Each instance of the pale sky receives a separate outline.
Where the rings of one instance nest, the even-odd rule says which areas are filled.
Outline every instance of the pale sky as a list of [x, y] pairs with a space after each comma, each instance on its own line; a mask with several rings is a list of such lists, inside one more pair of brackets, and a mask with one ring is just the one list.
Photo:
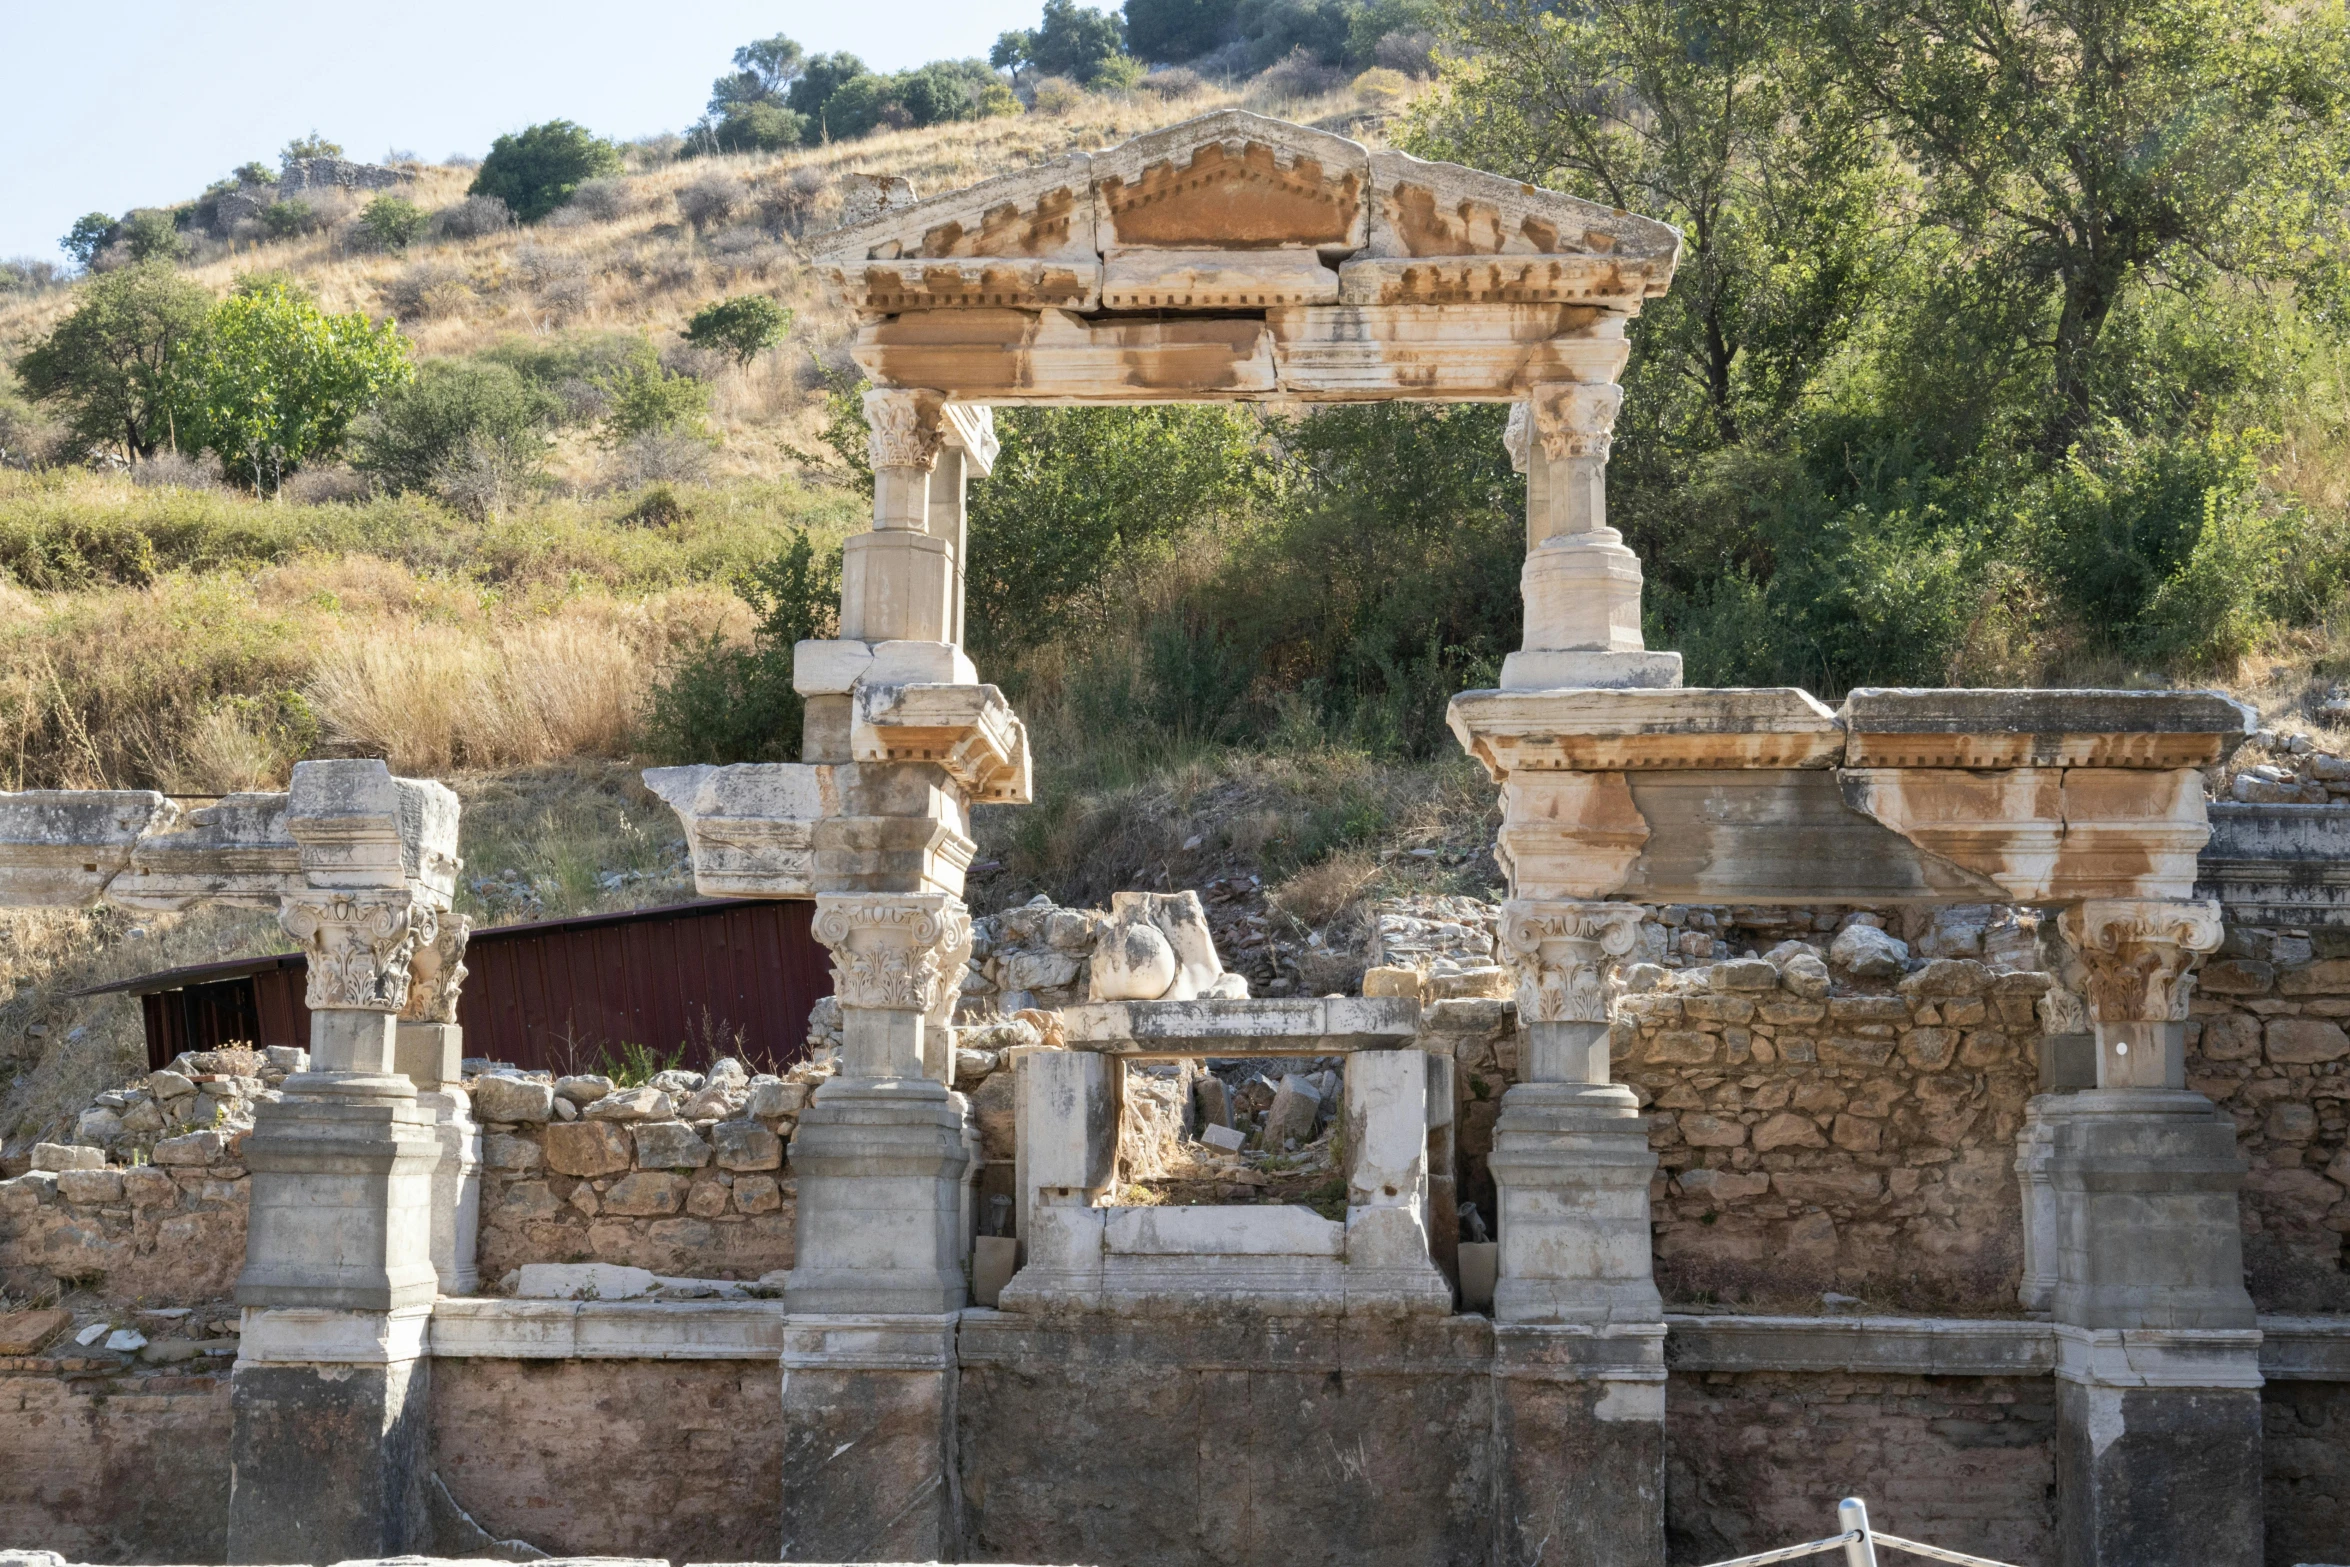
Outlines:
[[362, 5], [281, 0], [48, 0], [0, 0], [0, 256], [66, 261], [56, 243], [78, 215], [186, 200], [247, 159], [275, 163], [279, 147], [314, 128], [358, 159], [376, 160], [393, 147], [435, 160], [457, 152], [479, 156], [497, 134], [560, 116], [621, 140], [683, 127], [696, 117], [736, 45], [782, 31], [813, 52], [849, 49], [878, 69], [899, 70], [934, 59], [984, 54], [1000, 31], [1036, 25], [1042, 0], [769, 0], [691, 0], [663, 5], [652, 0], [401, 0]]

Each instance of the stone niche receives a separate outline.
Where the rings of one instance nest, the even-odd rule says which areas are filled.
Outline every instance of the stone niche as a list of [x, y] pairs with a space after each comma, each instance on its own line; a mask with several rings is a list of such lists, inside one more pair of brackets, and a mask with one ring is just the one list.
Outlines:
[[[1016, 1061], [1018, 1226], [1024, 1264], [1002, 1293], [1003, 1308], [1016, 1311], [1097, 1310], [1143, 1316], [1246, 1308], [1305, 1315], [1444, 1315], [1452, 1310], [1453, 1291], [1432, 1236], [1450, 1234], [1452, 1061], [1414, 1048], [1419, 1009], [1412, 999], [1311, 999], [1096, 1003], [1063, 1013], [1065, 1050], [1030, 1050]], [[1118, 1203], [1116, 1177], [1128, 1064], [1157, 1060], [1273, 1056], [1342, 1058], [1345, 1218], [1333, 1220], [1302, 1204], [1143, 1206]]]

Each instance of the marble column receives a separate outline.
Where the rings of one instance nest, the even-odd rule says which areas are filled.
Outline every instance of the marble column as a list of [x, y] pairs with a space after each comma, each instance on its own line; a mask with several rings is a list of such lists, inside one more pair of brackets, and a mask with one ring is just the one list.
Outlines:
[[1494, 1303], [1496, 1424], [1509, 1435], [1503, 1560], [1588, 1566], [1663, 1562], [1664, 1320], [1652, 1264], [1649, 1186], [1657, 1165], [1634, 1094], [1610, 1080], [1608, 1012], [1615, 965], [1634, 949], [1641, 910], [1628, 903], [1516, 898], [1503, 905], [1501, 935], [1525, 1036], [1522, 1080], [1505, 1092], [1488, 1162], [1497, 1190], [1499, 1263]]
[[2058, 1487], [2065, 1567], [2255, 1567], [2262, 1555], [2260, 1380], [2256, 1313], [2244, 1285], [2237, 1195], [2245, 1172], [2232, 1121], [2184, 1084], [2182, 1027], [2195, 962], [2222, 939], [2216, 904], [2094, 899], [2063, 912], [2063, 936], [2086, 972], [2086, 1000], [2097, 1051], [2097, 1088], [2077, 1092], [2052, 1130], [2044, 1167], [2054, 1197], [2056, 1257], [2053, 1309], [2059, 1356]]
[[1638, 557], [1607, 522], [1605, 473], [1622, 392], [1615, 384], [1560, 383], [1535, 387], [1528, 400], [1514, 409], [1507, 437], [1515, 466], [1527, 474], [1528, 556], [1521, 576], [1526, 629], [1522, 649], [1506, 657], [1501, 678], [1502, 690], [1678, 686], [1681, 682], [1680, 654], [1646, 652], [1641, 627], [1642, 573]]

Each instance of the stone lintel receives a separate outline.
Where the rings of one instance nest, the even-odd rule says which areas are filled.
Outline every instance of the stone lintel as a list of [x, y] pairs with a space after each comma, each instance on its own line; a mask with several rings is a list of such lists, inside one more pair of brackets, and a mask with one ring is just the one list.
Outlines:
[[1024, 726], [996, 686], [972, 684], [876, 684], [869, 675], [858, 689], [850, 733], [852, 759], [865, 764], [925, 763], [940, 766], [978, 802], [1023, 804], [1031, 799], [1031, 762]]
[[1849, 766], [1984, 768], [2039, 766], [2176, 769], [2204, 767], [2225, 759], [2258, 727], [2256, 711], [2218, 692], [2202, 691], [1894, 689], [1857, 688], [1839, 710], [1850, 736], [1847, 758]]
[[1927, 853], [1997, 882], [2010, 902], [2041, 904], [2091, 899], [2185, 899], [2194, 889], [2199, 853], [2209, 837], [2201, 774], [2193, 769], [2028, 766], [2000, 769], [1853, 767], [1841, 772], [1847, 802], [1901, 834]]
[[154, 791], [33, 790], [0, 795], [0, 895], [12, 906], [85, 906], [97, 902], [111, 882], [130, 865], [135, 843], [145, 834], [169, 829], [178, 819], [178, 808]]
[[1407, 1049], [1417, 1034], [1420, 1007], [1414, 998], [1329, 997], [1089, 1003], [1062, 1010], [1064, 1039], [1072, 1050], [1138, 1057], [1325, 1055], [1368, 1049]]
[[1830, 768], [1842, 758], [1846, 736], [1836, 714], [1798, 688], [1676, 688], [1601, 690], [1472, 690], [1453, 697], [1447, 720], [1459, 741], [1497, 780], [1525, 770], [1591, 772], [1739, 768]]
[[287, 826], [288, 796], [283, 793], [242, 793], [192, 811], [170, 828], [144, 837], [132, 851], [129, 867], [107, 886], [107, 900], [119, 906], [174, 911], [205, 903], [274, 909], [282, 895], [302, 885], [301, 849]]
[[1099, 302], [1107, 309], [1258, 308], [1338, 303], [1341, 279], [1311, 251], [1204, 250], [1138, 250], [1115, 253], [1104, 262]]

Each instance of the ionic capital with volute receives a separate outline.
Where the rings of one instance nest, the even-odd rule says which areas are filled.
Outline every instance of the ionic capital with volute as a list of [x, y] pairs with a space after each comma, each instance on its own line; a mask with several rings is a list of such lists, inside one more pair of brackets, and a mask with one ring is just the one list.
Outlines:
[[1501, 946], [1516, 979], [1519, 1016], [1521, 1023], [1607, 1022], [1613, 966], [1635, 949], [1642, 912], [1638, 906], [1626, 903], [1513, 900], [1502, 905]]

